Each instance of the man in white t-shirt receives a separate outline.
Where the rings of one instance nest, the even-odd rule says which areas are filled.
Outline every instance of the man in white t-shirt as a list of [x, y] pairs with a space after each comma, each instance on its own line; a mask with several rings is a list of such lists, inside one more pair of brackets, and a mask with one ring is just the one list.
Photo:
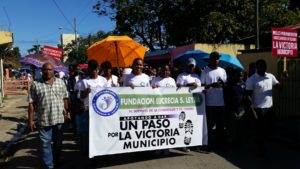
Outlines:
[[[272, 109], [273, 105], [272, 92], [273, 86], [277, 86], [282, 89], [282, 82], [284, 81], [279, 82], [275, 77], [275, 76], [270, 73], [266, 73], [267, 67], [266, 63], [262, 58], [256, 62], [256, 73], [247, 79], [246, 84], [246, 89], [250, 97], [249, 98], [252, 103], [251, 107], [254, 115], [256, 119], [256, 130], [258, 147], [261, 155], [266, 155], [265, 147], [264, 144], [266, 137], [268, 133], [268, 127], [269, 129], [271, 124], [270, 119], [272, 115]], [[287, 72], [283, 72], [282, 77], [281, 75], [281, 80], [287, 79]]]
[[193, 58], [189, 58], [187, 64], [186, 72], [179, 74], [176, 80], [176, 83], [178, 87], [197, 87], [201, 86], [201, 84], [200, 77], [195, 73], [196, 63], [195, 59]]
[[208, 144], [209, 148], [213, 148], [217, 146], [221, 146], [224, 142], [224, 131], [225, 111], [224, 94], [223, 90], [224, 84], [227, 80], [227, 76], [226, 72], [223, 68], [219, 67], [218, 68], [220, 56], [218, 52], [212, 52], [208, 60], [209, 64], [202, 72], [201, 77], [201, 83], [205, 85], [206, 107], [207, 122], [208, 132]]

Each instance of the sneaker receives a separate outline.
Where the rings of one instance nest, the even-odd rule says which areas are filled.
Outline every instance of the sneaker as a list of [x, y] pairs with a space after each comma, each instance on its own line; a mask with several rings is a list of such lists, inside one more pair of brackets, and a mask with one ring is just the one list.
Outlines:
[[190, 149], [185, 147], [181, 149], [183, 150], [181, 151], [186, 152], [190, 152]]

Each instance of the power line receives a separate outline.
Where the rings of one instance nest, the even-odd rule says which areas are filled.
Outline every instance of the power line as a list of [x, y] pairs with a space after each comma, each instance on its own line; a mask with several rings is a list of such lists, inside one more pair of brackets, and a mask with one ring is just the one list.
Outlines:
[[9, 16], [7, 12], [5, 7], [3, 5], [3, 9], [6, 16], [8, 20], [9, 24], [8, 30], [10, 31], [11, 23], [10, 17]]
[[69, 20], [65, 15], [61, 9], [58, 5], [56, 1], [54, 0], [52, 0], [59, 11], [65, 19], [71, 26], [73, 29], [73, 26], [71, 22]]
[[82, 22], [83, 24], [83, 21], [93, 12], [88, 12], [80, 21], [78, 25], [79, 26]]
[[88, 7], [93, 3], [90, 3], [94, 0], [90, 0], [84, 8], [82, 8], [82, 10], [78, 13], [76, 17], [78, 18], [81, 14], [83, 12], [88, 8], [86, 7]]
[[58, 42], [54, 40], [34, 40], [36, 41], [32, 40], [18, 40], [20, 41], [16, 41], [16, 43], [29, 43], [30, 44], [39, 42], [37, 43], [44, 43], [42, 44], [47, 43], [52, 43], [53, 44]]

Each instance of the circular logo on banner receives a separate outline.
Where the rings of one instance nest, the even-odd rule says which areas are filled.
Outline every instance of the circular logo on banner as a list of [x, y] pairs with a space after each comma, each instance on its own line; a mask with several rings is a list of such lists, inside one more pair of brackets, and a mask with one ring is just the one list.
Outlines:
[[118, 109], [120, 105], [119, 96], [118, 98], [117, 94], [110, 90], [102, 90], [95, 94], [95, 95], [92, 100], [92, 104], [94, 111], [98, 114], [102, 116], [110, 116], [114, 114]]

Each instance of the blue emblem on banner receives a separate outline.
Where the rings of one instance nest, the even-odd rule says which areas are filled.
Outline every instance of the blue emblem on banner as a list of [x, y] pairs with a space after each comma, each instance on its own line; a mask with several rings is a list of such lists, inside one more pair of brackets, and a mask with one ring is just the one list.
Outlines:
[[102, 116], [109, 116], [113, 115], [119, 108], [120, 104], [119, 96], [118, 98], [117, 94], [110, 90], [102, 90], [95, 94], [92, 100], [92, 104], [94, 111], [98, 114]]

